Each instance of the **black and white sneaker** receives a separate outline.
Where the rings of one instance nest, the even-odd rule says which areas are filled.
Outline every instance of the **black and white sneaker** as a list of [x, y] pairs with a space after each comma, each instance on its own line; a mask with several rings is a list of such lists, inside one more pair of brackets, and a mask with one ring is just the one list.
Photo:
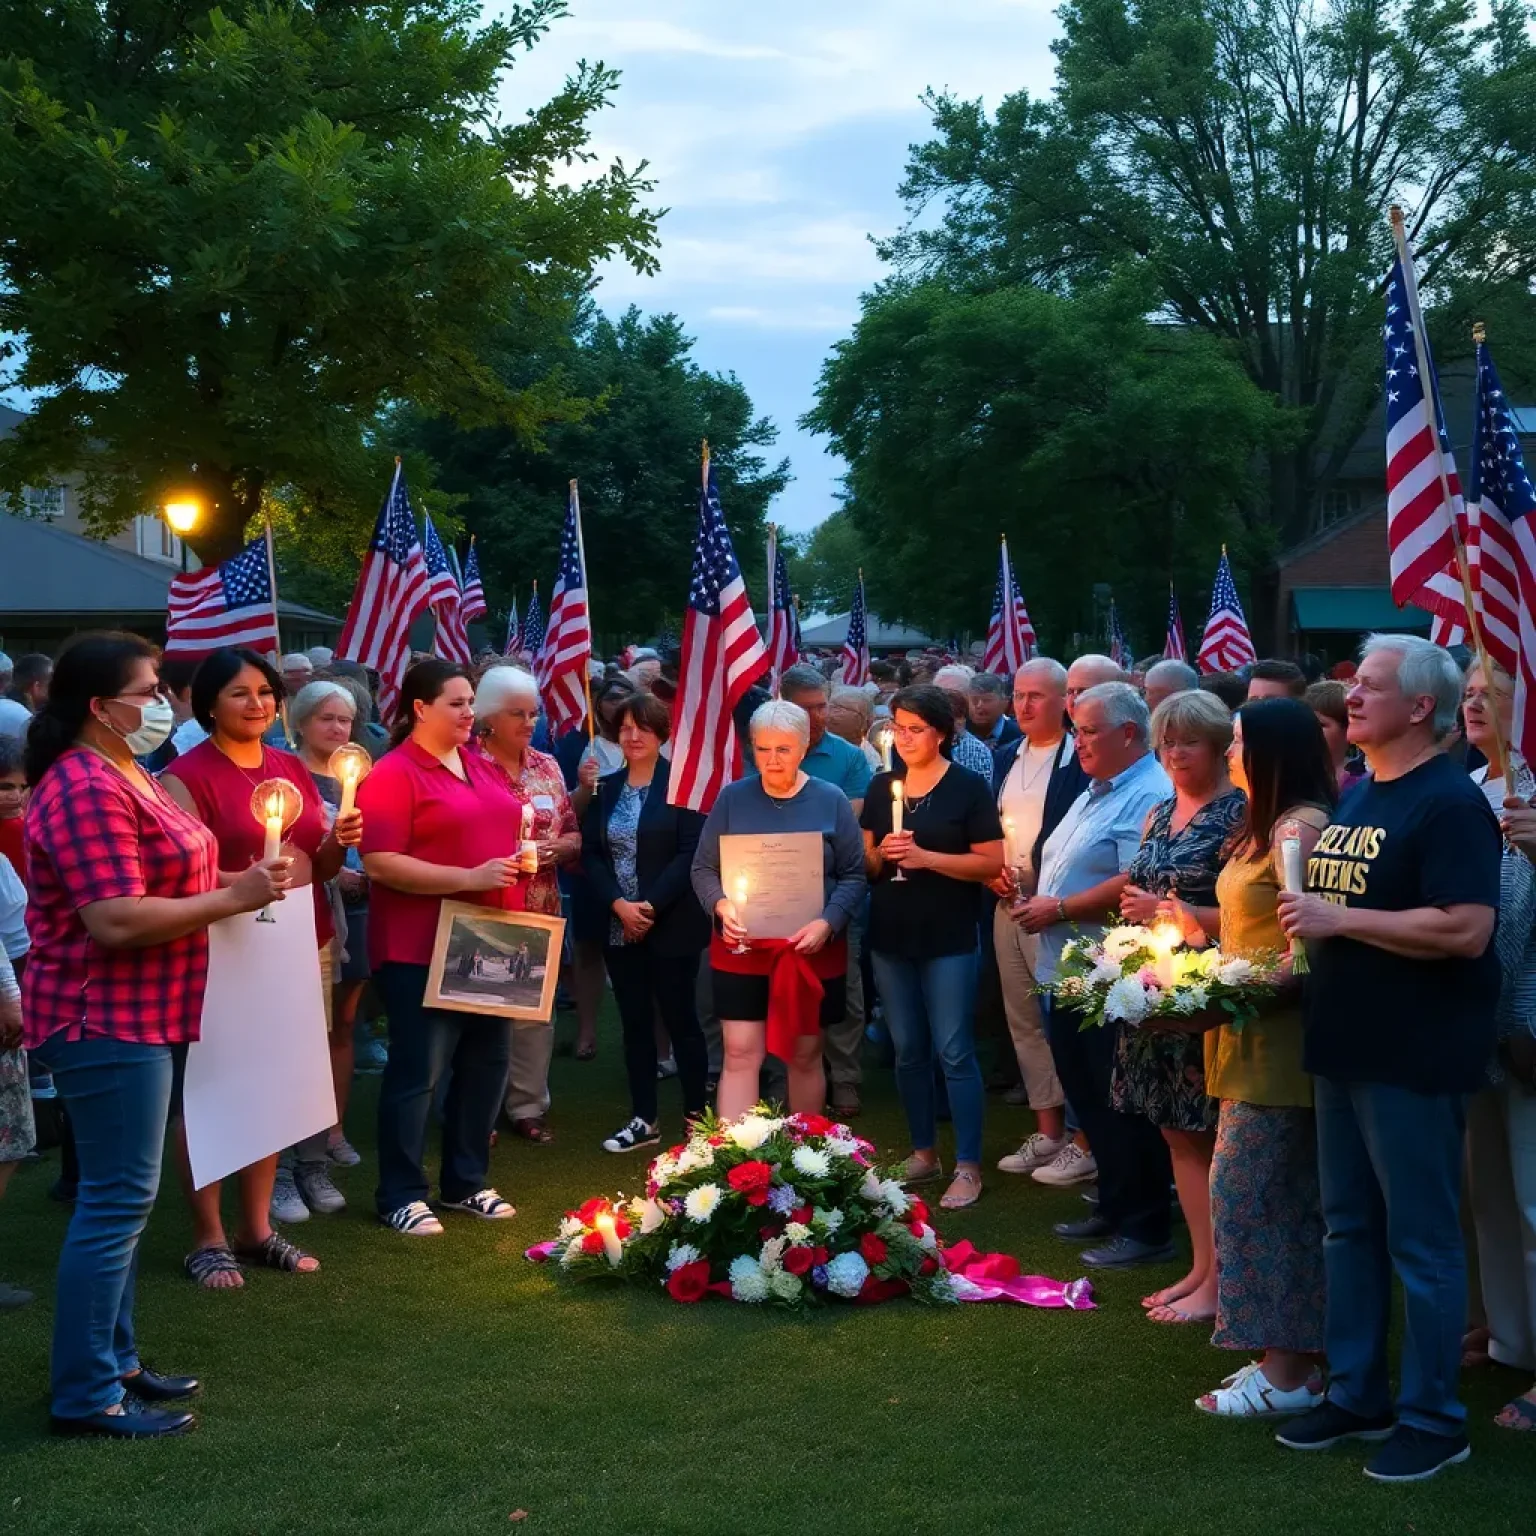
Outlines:
[[644, 1147], [653, 1146], [659, 1143], [659, 1127], [649, 1124], [639, 1117], [634, 1117], [621, 1129], [602, 1143], [603, 1149], [611, 1153], [625, 1153]]
[[400, 1234], [414, 1236], [441, 1235], [444, 1229], [441, 1223], [425, 1202], [417, 1200], [380, 1216], [380, 1222]]
[[516, 1215], [515, 1208], [492, 1188], [485, 1188], [459, 1201], [439, 1201], [442, 1208], [466, 1213], [487, 1220], [497, 1220], [510, 1219]]

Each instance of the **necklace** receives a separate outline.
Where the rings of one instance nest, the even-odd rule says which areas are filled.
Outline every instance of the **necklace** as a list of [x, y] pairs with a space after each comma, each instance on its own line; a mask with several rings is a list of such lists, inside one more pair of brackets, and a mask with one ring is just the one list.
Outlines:
[[905, 794], [903, 798], [907, 813], [911, 813], [921, 809], [926, 803], [942, 781], [948, 770], [947, 762], [944, 767], [929, 788], [920, 795]]
[[213, 742], [215, 747], [247, 780], [254, 788], [258, 787], [263, 781], [260, 775], [266, 770], [266, 748], [264, 743], [261, 748], [262, 759], [259, 768], [254, 771], [245, 767], [234, 759], [216, 738]]
[[1051, 771], [1061, 747], [1061, 742], [1059, 738], [1056, 743], [1051, 745], [1044, 756], [1032, 772], [1026, 774], [1028, 751], [1028, 743], [1019, 754], [1015, 766], [1019, 776], [1021, 795], [1027, 798], [1035, 785]]

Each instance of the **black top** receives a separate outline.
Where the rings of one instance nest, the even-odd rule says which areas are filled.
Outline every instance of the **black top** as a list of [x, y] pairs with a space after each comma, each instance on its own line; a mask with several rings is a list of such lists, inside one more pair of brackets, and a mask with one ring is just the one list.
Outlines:
[[[690, 871], [704, 823], [702, 814], [666, 803], [670, 764], [659, 757], [642, 807], [636, 831], [636, 871], [640, 900], [652, 903], [656, 918], [645, 940], [659, 955], [680, 956], [700, 952], [709, 942], [710, 922], [697, 901], [690, 880]], [[623, 895], [616, 879], [607, 833], [610, 816], [627, 779], [628, 765], [602, 777], [582, 819], [582, 868], [605, 912]]]
[[[868, 938], [869, 948], [907, 959], [924, 959], [969, 952], [977, 948], [983, 889], [981, 883], [957, 880], [929, 869], [909, 870], [905, 881], [895, 882], [895, 866], [887, 865], [872, 886]], [[975, 845], [1002, 840], [1003, 832], [990, 785], [974, 773], [952, 763], [931, 791], [905, 807], [904, 826], [919, 847], [944, 854], [964, 854]], [[891, 830], [891, 774], [881, 772], [870, 780], [859, 824], [873, 834], [876, 847]]]
[[[1313, 1074], [1348, 1082], [1389, 1084], [1424, 1093], [1461, 1093], [1479, 1089], [1494, 1042], [1500, 971], [1492, 942], [1478, 959], [1411, 960], [1351, 939], [1333, 938], [1307, 944], [1311, 976], [1307, 995], [1304, 1067]], [[1307, 888], [1350, 907], [1386, 911], [1468, 904], [1499, 907], [1501, 835], [1484, 795], [1454, 762], [1438, 754], [1400, 778], [1381, 783], [1367, 778], [1347, 793], [1308, 861]]]

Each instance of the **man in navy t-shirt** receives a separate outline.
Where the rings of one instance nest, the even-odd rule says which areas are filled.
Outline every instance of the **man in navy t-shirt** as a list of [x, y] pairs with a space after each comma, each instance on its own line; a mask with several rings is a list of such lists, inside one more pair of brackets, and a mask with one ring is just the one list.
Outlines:
[[[1277, 1436], [1292, 1449], [1319, 1449], [1345, 1439], [1386, 1440], [1365, 1470], [1378, 1481], [1416, 1481], [1468, 1456], [1464, 1411], [1457, 1394], [1468, 1287], [1459, 1213], [1465, 1095], [1480, 1088], [1494, 1042], [1499, 969], [1492, 942], [1500, 891], [1501, 832], [1483, 795], [1439, 747], [1455, 721], [1463, 678], [1451, 656], [1422, 638], [1371, 636], [1348, 694], [1348, 738], [1363, 750], [1372, 775], [1347, 793], [1308, 861], [1305, 894], [1279, 898], [1285, 932], [1305, 939], [1311, 970], [1307, 999], [1304, 1065], [1314, 1075], [1321, 1190], [1326, 1227], [1328, 1398]], [[1404, 1286], [1405, 1328], [1396, 1412], [1389, 1401], [1387, 1347], [1393, 1270]]]

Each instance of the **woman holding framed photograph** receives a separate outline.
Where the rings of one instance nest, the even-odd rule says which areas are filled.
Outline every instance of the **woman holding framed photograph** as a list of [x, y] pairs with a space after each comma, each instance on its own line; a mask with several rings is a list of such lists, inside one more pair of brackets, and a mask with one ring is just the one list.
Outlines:
[[519, 856], [522, 805], [499, 767], [468, 747], [474, 724], [474, 690], [465, 667], [431, 657], [413, 664], [404, 679], [392, 734], [395, 744], [358, 788], [358, 805], [364, 816], [363, 863], [372, 885], [369, 940], [374, 979], [388, 1018], [389, 1053], [380, 1093], [378, 1133], [380, 1172], [376, 1201], [380, 1221], [402, 1235], [436, 1235], [444, 1230], [427, 1202], [430, 1186], [423, 1162], [435, 1085], [446, 1070], [452, 1073], [442, 1128], [441, 1205], [484, 1219], [509, 1219], [516, 1211], [489, 1183], [489, 1149], [511, 1057], [511, 1022], [503, 1017], [427, 1008], [424, 1002], [442, 901], [449, 898], [507, 910], [523, 910], [528, 887]]

